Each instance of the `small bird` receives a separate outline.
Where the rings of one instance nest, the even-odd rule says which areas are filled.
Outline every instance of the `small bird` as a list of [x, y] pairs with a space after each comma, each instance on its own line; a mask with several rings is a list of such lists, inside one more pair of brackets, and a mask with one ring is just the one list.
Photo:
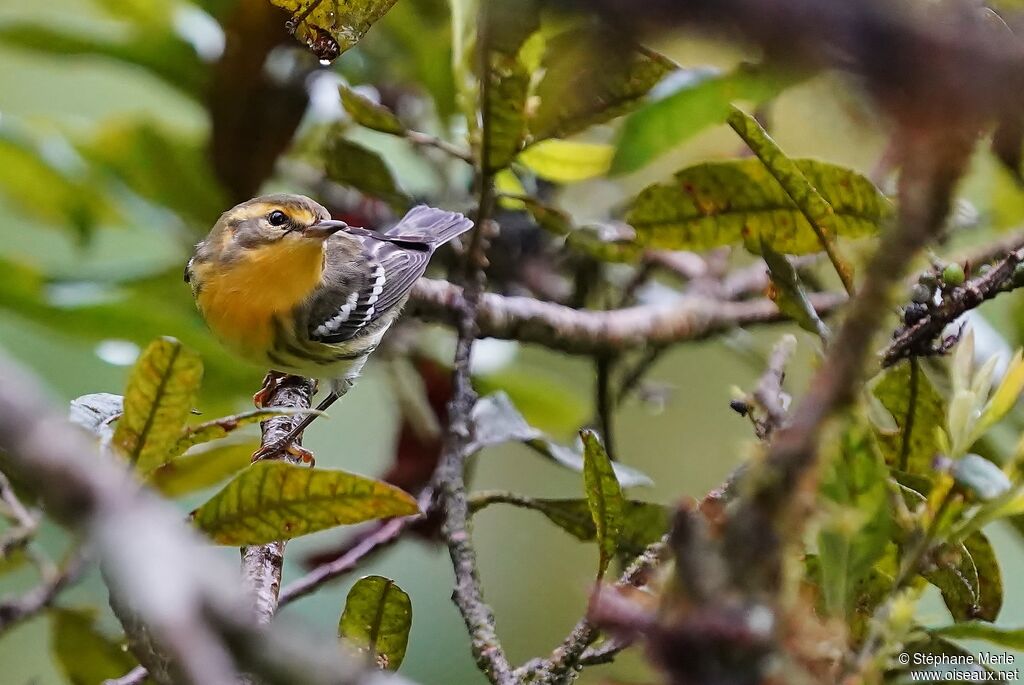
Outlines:
[[[285, 373], [331, 380], [331, 392], [316, 408], [322, 412], [350, 389], [370, 355], [399, 314], [416, 280], [423, 274], [435, 249], [470, 229], [473, 223], [462, 214], [421, 206], [414, 207], [393, 227], [379, 233], [331, 219], [327, 209], [306, 196], [276, 193], [243, 202], [223, 214], [185, 266], [185, 281], [190, 284], [198, 308], [213, 333], [232, 351], [271, 370], [263, 387], [253, 398], [257, 406], [263, 406]], [[307, 416], [281, 440], [260, 450], [254, 458], [265, 458], [288, 448], [317, 415]]]

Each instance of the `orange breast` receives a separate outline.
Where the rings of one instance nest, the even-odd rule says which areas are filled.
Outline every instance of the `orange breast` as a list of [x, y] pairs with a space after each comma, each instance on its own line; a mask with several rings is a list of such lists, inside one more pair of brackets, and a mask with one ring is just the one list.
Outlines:
[[310, 297], [322, 277], [323, 251], [320, 241], [298, 239], [286, 245], [278, 243], [245, 251], [240, 259], [225, 267], [209, 262], [195, 266], [194, 274], [201, 286], [197, 299], [198, 307], [215, 335], [236, 352], [257, 363], [266, 363], [266, 352], [273, 344], [273, 320], [276, 315], [289, 324], [291, 311]]

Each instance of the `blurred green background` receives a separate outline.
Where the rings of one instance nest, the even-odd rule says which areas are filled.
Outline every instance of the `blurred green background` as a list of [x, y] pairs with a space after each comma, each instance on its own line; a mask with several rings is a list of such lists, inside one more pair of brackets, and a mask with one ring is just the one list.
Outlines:
[[[0, 0], [0, 347], [34, 369], [59, 405], [88, 392], [120, 392], [139, 347], [158, 334], [174, 335], [202, 352], [208, 371], [200, 408], [209, 416], [246, 408], [263, 372], [232, 361], [206, 333], [179, 274], [192, 245], [228, 204], [231, 193], [218, 187], [204, 156], [210, 129], [207, 110], [187, 85], [223, 47], [223, 36], [213, 18], [232, 2], [50, 0], [34, 3]], [[650, 475], [656, 485], [632, 496], [664, 503], [706, 493], [746, 454], [751, 426], [728, 408], [732, 386], [750, 387], [761, 371], [756, 362], [783, 328], [677, 347], [662, 358], [651, 376], [676, 390], [664, 407], [631, 400], [616, 417], [618, 458]], [[486, 595], [497, 613], [499, 630], [515, 662], [546, 653], [558, 644], [584, 610], [596, 562], [596, 549], [577, 542], [535, 513], [495, 506], [477, 517], [475, 531]], [[406, 540], [365, 565], [361, 571], [393, 577], [412, 597], [415, 620], [403, 673], [422, 683], [482, 683], [470, 657], [464, 626], [449, 598], [452, 579], [446, 550]], [[869, 172], [884, 148], [883, 130], [854, 87], [826, 74], [788, 89], [771, 109], [772, 132], [792, 156], [812, 156]], [[377, 362], [349, 395], [307, 434], [319, 465], [375, 475], [386, 469], [393, 452], [397, 418], [387, 371]], [[545, 428], [564, 441], [589, 416], [593, 369], [589, 360], [497, 343], [480, 347], [480, 363], [527, 388], [520, 405], [530, 415], [546, 414]], [[449, 62], [445, 43], [416, 30], [414, 19], [433, 16], [444, 3], [403, 1], [356, 48], [324, 72], [343, 73], [349, 80], [416, 78], [443, 91]], [[593, 215], [688, 163], [740, 154], [733, 134], [718, 126], [634, 175], [574, 185], [560, 195], [564, 207]], [[479, 457], [472, 486], [507, 489], [542, 496], [580, 497], [582, 478], [515, 446], [489, 450]], [[982, 225], [956, 241], [964, 244], [1016, 225], [1024, 214], [1024, 196], [982, 152], [963, 189]], [[48, 647], [48, 620], [43, 616], [0, 638], [0, 685], [63, 683]], [[696, 36], [668, 36], [656, 47], [686, 67], [728, 67], [748, 56]], [[359, 139], [383, 153], [404, 187], [418, 193], [439, 193], [430, 171], [403, 144], [368, 132]], [[288, 607], [282, 616], [333, 633], [352, 576]], [[608, 666], [586, 670], [583, 681], [644, 679], [642, 659], [631, 654]], [[344, 538], [345, 531], [328, 531], [290, 543], [285, 579], [296, 577], [303, 554]], [[341, 114], [332, 88], [312, 85], [313, 103], [300, 131]], [[991, 530], [1008, 580], [1024, 570], [1020, 544], [1012, 532]], [[140, 36], [163, 79], [148, 69], [104, 53], [96, 45], [125, 45]], [[106, 606], [105, 590], [95, 574], [63, 598], [63, 604]], [[1016, 346], [1016, 303], [1008, 299], [984, 310]], [[1024, 593], [1011, 579], [1000, 624], [1024, 624]], [[815, 342], [799, 333], [803, 366], [790, 370], [789, 390], [798, 394], [807, 378]], [[32, 586], [32, 572], [20, 570], [0, 576], [0, 595]], [[59, 530], [47, 528], [43, 543], [57, 554], [66, 542]], [[285, 46], [276, 61], [309, 59], [298, 46]], [[423, 337], [442, 349], [449, 333], [429, 328]], [[313, 192], [281, 175], [270, 186]], [[82, 39], [78, 46], [45, 33], [43, 29]], [[940, 601], [927, 603], [933, 621], [942, 620]], [[209, 494], [204, 493], [180, 502], [183, 513]], [[174, 35], [167, 45], [144, 37], [148, 35]], [[530, 396], [558, 404], [530, 406]], [[236, 562], [237, 550], [224, 549], [224, 558]], [[175, 50], [192, 55], [178, 64]]]

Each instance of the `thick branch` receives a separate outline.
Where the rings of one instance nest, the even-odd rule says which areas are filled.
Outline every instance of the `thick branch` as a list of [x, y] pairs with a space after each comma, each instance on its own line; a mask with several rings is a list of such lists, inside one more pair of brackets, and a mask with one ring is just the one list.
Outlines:
[[[789, 321], [768, 298], [736, 302], [723, 301], [696, 296], [682, 296], [672, 303], [643, 305], [608, 311], [581, 310], [529, 298], [482, 293], [477, 310], [477, 336], [504, 339], [537, 344], [568, 353], [586, 355], [607, 354], [652, 345], [661, 345], [702, 339], [738, 326]], [[455, 325], [458, 315], [462, 289], [446, 281], [422, 279], [415, 286], [410, 304], [413, 313], [426, 320]], [[828, 315], [846, 300], [844, 294], [818, 293], [809, 297], [819, 315]]]

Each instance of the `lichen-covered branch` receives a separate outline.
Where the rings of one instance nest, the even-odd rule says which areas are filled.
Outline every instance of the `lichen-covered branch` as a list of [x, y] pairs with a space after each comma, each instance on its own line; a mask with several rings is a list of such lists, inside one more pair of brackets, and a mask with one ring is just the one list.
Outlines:
[[[588, 355], [608, 354], [633, 349], [702, 339], [737, 327], [789, 321], [770, 300], [725, 301], [698, 296], [683, 295], [676, 302], [643, 305], [608, 311], [580, 310], [531, 298], [482, 293], [477, 308], [477, 336], [504, 339], [536, 344], [571, 354]], [[416, 285], [410, 302], [411, 312], [423, 319], [455, 325], [463, 289], [446, 281], [421, 279]], [[834, 293], [818, 293], [808, 296], [819, 315], [828, 315], [846, 301], [845, 295]]]
[[[281, 584], [281, 577], [284, 560], [285, 541], [278, 541], [263, 545], [243, 547], [241, 551], [243, 581], [252, 594], [259, 622], [268, 623], [276, 611]], [[294, 409], [309, 409], [316, 388], [313, 380], [295, 376], [288, 376], [275, 385], [266, 405]], [[262, 423], [262, 442], [264, 446], [275, 444], [287, 435], [290, 430], [304, 418], [299, 415], [275, 416]], [[299, 461], [285, 452], [280, 457]], [[300, 436], [294, 444], [302, 444]]]

